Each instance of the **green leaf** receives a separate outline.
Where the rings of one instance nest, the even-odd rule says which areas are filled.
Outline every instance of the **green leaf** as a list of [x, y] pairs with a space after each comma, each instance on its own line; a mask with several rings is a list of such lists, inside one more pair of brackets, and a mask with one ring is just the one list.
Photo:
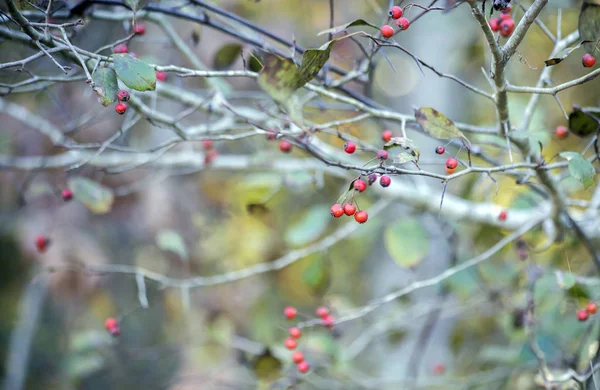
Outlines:
[[110, 211], [114, 200], [114, 196], [112, 190], [94, 181], [84, 177], [77, 176], [68, 180], [68, 186], [73, 193], [75, 198], [82, 202], [92, 213], [99, 214], [104, 214]]
[[556, 278], [556, 280], [559, 287], [564, 290], [568, 290], [570, 289], [575, 285], [576, 281], [575, 276], [570, 272], [563, 272], [557, 271], [555, 272]]
[[253, 370], [256, 377], [262, 380], [276, 380], [280, 376], [280, 372], [282, 368], [282, 362], [272, 354], [269, 348], [265, 348], [265, 351], [259, 356], [255, 359], [252, 365]]
[[156, 71], [145, 62], [139, 59], [137, 59], [128, 54], [115, 54], [113, 57], [115, 71], [119, 79], [128, 87], [138, 91], [150, 91], [155, 90], [156, 84]]
[[586, 188], [593, 184], [594, 179], [595, 175], [595, 170], [592, 164], [584, 158], [578, 153], [574, 152], [561, 152], [559, 155], [564, 158], [568, 161], [569, 174], [583, 184], [585, 188]]
[[263, 65], [259, 59], [258, 54], [254, 53], [249, 57], [248, 62], [248, 69], [251, 71], [255, 72], [259, 72], [263, 69]]
[[366, 21], [361, 19], [356, 19], [358, 20], [341, 25], [328, 29], [322, 31], [317, 34], [317, 36], [331, 33], [332, 34], [336, 34], [345, 30], [348, 28], [356, 26], [368, 26], [376, 29], [380, 28], [376, 26], [367, 22]]
[[263, 63], [264, 67], [258, 78], [258, 85], [277, 102], [282, 102], [289, 98], [299, 86], [299, 81], [301, 77], [297, 66], [291, 59], [280, 57], [274, 54], [268, 53], [263, 56]]
[[392, 149], [396, 147], [401, 147], [402, 149], [399, 153], [394, 159], [394, 164], [401, 164], [409, 162], [413, 162], [417, 163], [419, 161], [420, 153], [419, 147], [414, 143], [411, 139], [403, 137], [394, 137], [384, 145], [384, 149], [387, 150]]
[[470, 147], [470, 142], [451, 120], [441, 113], [434, 109], [429, 107], [426, 107], [415, 110], [415, 118], [417, 122], [421, 127], [425, 133], [435, 138], [445, 140], [455, 138], [459, 138], [465, 141]]
[[169, 251], [174, 253], [178, 255], [181, 260], [188, 261], [188, 253], [187, 248], [184, 241], [182, 237], [178, 232], [171, 230], [162, 230], [157, 233], [156, 238], [156, 243], [159, 248], [164, 251]]
[[597, 120], [589, 114], [585, 113], [578, 107], [574, 107], [572, 111], [569, 116], [569, 130], [580, 137], [585, 137], [598, 132], [599, 128], [599, 124]]
[[93, 90], [95, 91], [99, 98], [99, 102], [105, 107], [117, 100], [117, 96], [119, 89], [116, 74], [114, 70], [110, 68], [105, 68], [103, 67], [96, 70], [96, 71], [92, 77], [94, 84]]
[[213, 59], [213, 67], [218, 70], [227, 68], [231, 66], [241, 55], [242, 45], [235, 43], [230, 43], [222, 46], [218, 51]]
[[581, 9], [579, 17], [578, 26], [580, 38], [589, 42], [584, 44], [585, 48], [588, 53], [594, 53], [595, 44], [600, 38], [600, 6], [589, 2], [584, 2]]
[[294, 223], [286, 232], [285, 239], [288, 245], [298, 247], [309, 243], [321, 237], [325, 232], [331, 219], [329, 208], [325, 205], [316, 205], [307, 210], [298, 222]]
[[424, 229], [419, 221], [413, 218], [406, 218], [387, 228], [384, 235], [384, 240], [386, 249], [391, 256], [398, 265], [404, 268], [414, 267], [419, 264], [428, 252], [429, 241], [427, 233]]

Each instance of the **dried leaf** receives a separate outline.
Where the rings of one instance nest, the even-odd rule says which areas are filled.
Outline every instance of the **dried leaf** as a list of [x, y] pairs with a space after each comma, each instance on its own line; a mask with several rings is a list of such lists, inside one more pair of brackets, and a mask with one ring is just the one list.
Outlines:
[[424, 132], [437, 139], [446, 140], [448, 139], [459, 138], [464, 141], [470, 146], [470, 142], [451, 120], [443, 114], [432, 108], [428, 107], [426, 107], [415, 110], [415, 118], [423, 130]]
[[384, 150], [394, 149], [392, 148], [399, 147], [403, 149], [398, 154], [394, 159], [394, 164], [403, 164], [409, 162], [413, 162], [418, 163], [420, 155], [420, 151], [419, 148], [411, 139], [403, 137], [394, 137], [384, 145]]

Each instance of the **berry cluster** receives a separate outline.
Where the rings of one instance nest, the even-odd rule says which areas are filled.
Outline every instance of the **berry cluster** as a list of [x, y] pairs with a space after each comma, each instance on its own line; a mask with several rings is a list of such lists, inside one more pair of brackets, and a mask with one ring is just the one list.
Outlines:
[[120, 335], [120, 328], [118, 322], [115, 318], [111, 317], [110, 317], [106, 319], [104, 324], [105, 328], [112, 336], [116, 336]]
[[[396, 20], [396, 25], [399, 30], [405, 30], [409, 28], [410, 23], [408, 19], [402, 17], [404, 12], [402, 8], [398, 6], [394, 6], [389, 10], [389, 15], [392, 19]], [[387, 25], [381, 26], [381, 33], [384, 38], [388, 39], [392, 37], [395, 33], [394, 27]]]
[[[286, 348], [290, 350], [295, 350], [297, 347], [297, 341], [301, 336], [302, 334], [300, 329], [296, 327], [290, 327], [288, 332], [290, 337], [286, 338], [284, 343]], [[304, 354], [299, 351], [294, 351], [292, 356], [292, 360], [296, 365], [298, 371], [302, 373], [306, 373], [309, 371], [310, 367], [309, 363], [305, 361]], [[284, 309], [284, 315], [288, 320], [292, 320], [296, 317], [297, 313], [296, 308], [289, 306]]]
[[489, 25], [492, 31], [497, 32], [499, 31], [501, 35], [505, 37], [509, 37], [513, 32], [515, 28], [515, 22], [510, 14], [511, 8], [509, 7], [502, 11], [500, 15], [496, 18], [489, 20]]
[[598, 310], [598, 306], [595, 302], [591, 301], [590, 301], [586, 307], [586, 308], [577, 312], [577, 318], [578, 320], [583, 322], [588, 320], [589, 316], [595, 314]]
[[126, 102], [130, 100], [130, 95], [128, 91], [124, 90], [120, 90], [117, 95], [117, 98], [119, 102], [115, 107], [115, 111], [120, 115], [122, 115], [126, 112], [127, 108]]

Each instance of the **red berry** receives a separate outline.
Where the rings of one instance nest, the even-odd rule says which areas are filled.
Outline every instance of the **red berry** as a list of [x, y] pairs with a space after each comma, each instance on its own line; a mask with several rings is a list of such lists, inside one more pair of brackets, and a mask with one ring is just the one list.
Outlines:
[[501, 20], [499, 30], [501, 35], [505, 37], [509, 37], [511, 35], [515, 28], [515, 24], [514, 20], [511, 18], [509, 19], [505, 19]]
[[499, 20], [496, 18], [492, 19], [490, 19], [488, 23], [489, 23], [490, 29], [495, 32], [499, 31]]
[[293, 307], [289, 306], [284, 309], [284, 315], [288, 320], [294, 319], [297, 313], [297, 310]]
[[298, 364], [304, 361], [304, 356], [302, 352], [298, 351], [297, 351], [293, 353], [292, 357], [292, 361], [297, 364]]
[[378, 174], [374, 173], [370, 173], [372, 174], [369, 174], [367, 178], [368, 178], [368, 184], [371, 185], [377, 180], [378, 176]]
[[285, 347], [288, 349], [292, 350], [296, 348], [297, 347], [297, 343], [295, 339], [293, 338], [286, 338], [285, 343]]
[[321, 321], [322, 325], [328, 328], [329, 329], [333, 329], [335, 322], [335, 321], [334, 317], [328, 314], [329, 315], [324, 316]]
[[269, 140], [275, 140], [276, 138], [277, 133], [276, 130], [272, 129], [267, 129], [266, 139]]
[[388, 152], [385, 150], [379, 150], [377, 153], [376, 157], [381, 160], [387, 160], [389, 156]]
[[446, 167], [449, 169], [455, 169], [458, 165], [458, 161], [454, 158], [451, 157], [447, 159], [446, 163]]
[[349, 154], [350, 154], [354, 153], [356, 149], [356, 145], [354, 142], [350, 141], [348, 141], [344, 146], [344, 151]]
[[447, 174], [453, 174], [456, 170], [456, 168], [451, 169], [447, 167], [446, 166], [445, 170]]
[[117, 54], [124, 53], [128, 53], [129, 51], [127, 45], [123, 44], [118, 44], [113, 48], [113, 52]]
[[380, 185], [385, 188], [386, 187], [388, 187], [391, 183], [391, 179], [389, 176], [383, 175], [380, 178]]
[[445, 370], [445, 366], [441, 363], [437, 363], [433, 368], [433, 373], [436, 375], [440, 375], [444, 374]]
[[351, 216], [355, 214], [356, 210], [356, 206], [352, 205], [354, 204], [346, 203], [343, 207], [344, 212], [347, 216]]
[[508, 214], [506, 210], [502, 210], [498, 216], [498, 219], [501, 221], [506, 221]]
[[218, 152], [215, 150], [214, 149], [207, 151], [207, 153], [205, 154], [204, 161], [205, 165], [210, 165], [213, 161], [218, 156]]
[[501, 12], [504, 14], [510, 13], [512, 11], [512, 7], [508, 6], [509, 7], [504, 8]]
[[341, 217], [344, 213], [344, 209], [341, 205], [337, 204], [335, 204], [331, 206], [330, 211], [331, 215], [336, 218]]
[[156, 79], [161, 82], [166, 80], [167, 76], [166, 72], [156, 71]]
[[587, 53], [583, 56], [582, 61], [582, 65], [587, 68], [593, 67], [595, 65], [596, 61], [595, 57], [589, 53]]
[[105, 328], [107, 331], [111, 331], [111, 329], [118, 327], [118, 322], [115, 318], [111, 317], [110, 317], [106, 319], [104, 324]]
[[558, 126], [555, 131], [555, 136], [556, 134], [557, 139], [562, 140], [568, 137], [568, 129], [564, 126]]
[[279, 150], [285, 153], [289, 153], [291, 151], [292, 147], [292, 143], [287, 140], [283, 139], [279, 141]]
[[47, 237], [42, 235], [38, 235], [36, 238], [35, 242], [36, 248], [39, 253], [45, 253], [47, 249], [50, 242], [50, 241]]
[[291, 327], [290, 329], [289, 327], [289, 332], [290, 336], [296, 339], [300, 338], [301, 336], [301, 331], [299, 328], [295, 327]]
[[582, 322], [587, 320], [589, 316], [587, 311], [585, 310], [581, 310], [577, 312], [577, 319]]
[[390, 10], [389, 12], [389, 16], [394, 19], [398, 19], [403, 16], [403, 11], [401, 7], [397, 6], [393, 6]]
[[393, 134], [389, 129], [388, 131], [387, 129], [382, 132], [382, 140], [387, 143], [388, 142], [390, 141], [393, 136]]
[[367, 184], [361, 179], [356, 179], [353, 184], [353, 188], [361, 192], [365, 191], [367, 187]]
[[388, 25], [384, 25], [381, 29], [381, 33], [384, 38], [391, 38], [394, 34], [394, 28]]
[[365, 223], [368, 219], [368, 215], [366, 211], [362, 210], [360, 211], [359, 211], [355, 214], [354, 215], [355, 220], [359, 223], [361, 224]]
[[303, 361], [296, 365], [299, 372], [303, 373], [307, 373], [310, 369], [310, 365], [305, 361]]
[[203, 140], [202, 143], [203, 149], [208, 151], [209, 150], [213, 149], [213, 141], [211, 140]]
[[141, 35], [145, 34], [145, 26], [141, 24], [137, 24], [133, 26], [132, 32], [135, 34]]
[[396, 22], [397, 27], [401, 29], [402, 30], [407, 30], [409, 27], [410, 23], [408, 19], [404, 18], [399, 18]]
[[442, 146], [438, 146], [437, 148], [436, 146], [435, 152], [436, 154], [441, 155], [445, 153], [445, 148]]
[[68, 201], [72, 200], [73, 196], [73, 192], [69, 189], [63, 189], [61, 193], [62, 198], [64, 201]]
[[120, 115], [124, 114], [125, 113], [127, 109], [127, 105], [123, 103], [118, 103], [115, 107], [115, 111]]
[[512, 17], [509, 13], [504, 13], [504, 12], [499, 15], [499, 19], [500, 21], [504, 20], [508, 20], [513, 18]]
[[130, 95], [128, 91], [124, 90], [120, 90], [118, 93], [117, 97], [120, 102], [126, 102], [130, 100]]
[[325, 317], [329, 316], [329, 309], [323, 306], [316, 308], [316, 315], [321, 318], [325, 318]]
[[596, 313], [598, 309], [598, 305], [594, 302], [589, 302], [586, 308], [587, 313], [591, 315]]
[[115, 337], [120, 335], [121, 331], [120, 332], [120, 327], [117, 326], [112, 328], [109, 331], [110, 334]]

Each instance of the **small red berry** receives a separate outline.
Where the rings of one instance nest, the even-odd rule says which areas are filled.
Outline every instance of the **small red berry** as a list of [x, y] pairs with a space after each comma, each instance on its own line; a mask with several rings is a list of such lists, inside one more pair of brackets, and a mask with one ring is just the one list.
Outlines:
[[297, 364], [298, 364], [304, 361], [304, 356], [302, 352], [298, 351], [297, 351], [293, 353], [292, 357], [292, 361]]
[[156, 79], [161, 82], [166, 80], [167, 76], [166, 72], [156, 71]]
[[368, 184], [371, 185], [377, 180], [378, 176], [378, 174], [374, 173], [370, 173], [367, 178], [368, 180]]
[[287, 140], [283, 139], [279, 141], [279, 150], [285, 153], [289, 153], [291, 151], [292, 147], [292, 143]]
[[295, 327], [291, 327], [289, 330], [289, 332], [290, 336], [296, 339], [300, 338], [301, 336], [301, 331], [299, 328]]
[[355, 152], [356, 150], [356, 145], [354, 142], [350, 141], [349, 141], [345, 143], [344, 147], [344, 151], [349, 154], [351, 154]]
[[394, 34], [394, 28], [388, 25], [383, 25], [385, 26], [381, 27], [381, 33], [384, 38], [391, 38]]
[[356, 179], [353, 184], [353, 188], [361, 192], [365, 191], [367, 187], [367, 184], [361, 179]]
[[393, 134], [389, 129], [388, 131], [387, 129], [382, 132], [382, 140], [387, 143], [388, 142], [390, 141], [393, 136]]
[[397, 27], [401, 29], [402, 30], [407, 30], [409, 27], [410, 23], [408, 19], [404, 18], [399, 18], [396, 22]]
[[490, 19], [488, 23], [489, 23], [490, 29], [495, 32], [499, 31], [499, 20], [496, 18], [492, 19]]
[[449, 169], [455, 169], [458, 165], [458, 161], [454, 158], [451, 157], [447, 159], [446, 163], [446, 167]]
[[328, 314], [329, 315], [324, 316], [321, 321], [322, 325], [328, 328], [329, 329], [333, 329], [335, 322], [335, 321], [334, 317]]
[[445, 170], [447, 174], [453, 174], [456, 170], [456, 168], [451, 168], [453, 169], [446, 167]]
[[50, 241], [46, 236], [40, 235], [39, 234], [36, 238], [35, 242], [36, 248], [39, 253], [45, 253], [47, 250], [49, 243], [50, 245]]
[[117, 95], [118, 100], [121, 102], [126, 102], [130, 100], [130, 95], [128, 91], [124, 90], [120, 90]]
[[587, 313], [591, 315], [596, 313], [598, 309], [598, 305], [594, 302], [589, 302], [586, 308]]
[[359, 223], [361, 224], [365, 223], [368, 219], [368, 215], [366, 211], [362, 210], [360, 211], [359, 211], [355, 214], [354, 215], [355, 220]]
[[501, 221], [506, 221], [508, 214], [506, 210], [502, 210], [498, 216], [498, 219]]
[[562, 140], [568, 137], [568, 129], [564, 126], [558, 126], [555, 131], [555, 136], [556, 134], [557, 139]]
[[132, 31], [134, 34], [143, 35], [145, 34], [145, 26], [141, 24], [137, 24], [133, 27]]
[[123, 44], [118, 44], [113, 48], [113, 52], [117, 54], [126, 53], [130, 52], [129, 51], [127, 45]]
[[398, 19], [403, 16], [403, 11], [401, 7], [397, 6], [392, 6], [389, 12], [389, 16], [394, 19]]
[[275, 140], [276, 138], [277, 132], [273, 129], [267, 129], [266, 139], [269, 140]]
[[385, 150], [379, 150], [377, 153], [376, 157], [381, 160], [383, 161], [388, 159], [389, 155], [387, 151]]
[[388, 187], [391, 183], [391, 179], [389, 176], [383, 175], [380, 178], [380, 185], [385, 188], [386, 187]]
[[310, 365], [305, 361], [303, 361], [296, 365], [299, 372], [303, 373], [307, 373], [310, 369]]
[[583, 322], [587, 320], [589, 316], [587, 311], [583, 310], [581, 310], [577, 312], [577, 318], [578, 320]]
[[121, 332], [120, 327], [117, 326], [110, 329], [109, 332], [112, 336], [119, 336]]
[[442, 363], [437, 363], [433, 368], [433, 373], [436, 375], [440, 375], [444, 374], [446, 368], [445, 367]]
[[437, 148], [436, 146], [435, 152], [436, 154], [441, 155], [445, 153], [445, 148], [442, 146], [438, 146]]
[[213, 149], [214, 144], [212, 140], [203, 140], [202, 143], [203, 149], [208, 151], [209, 150]]
[[284, 309], [284, 315], [287, 319], [291, 320], [294, 319], [297, 313], [297, 310], [293, 307], [289, 306]]
[[593, 67], [595, 65], [596, 61], [595, 57], [589, 53], [587, 53], [583, 56], [582, 61], [582, 65], [587, 68]]
[[512, 17], [509, 13], [504, 13], [504, 12], [499, 15], [499, 19], [500, 21], [504, 20], [508, 20], [513, 18]]
[[115, 111], [120, 115], [124, 114], [125, 113], [127, 109], [127, 105], [123, 103], [118, 103], [115, 107]]
[[341, 217], [344, 213], [344, 209], [341, 205], [337, 204], [331, 205], [330, 212], [333, 217], [337, 218]]
[[73, 192], [69, 189], [63, 189], [61, 193], [62, 199], [65, 201], [69, 201], [73, 199]]
[[500, 12], [503, 14], [507, 14], [511, 12], [512, 11], [512, 7], [509, 6], [505, 8]]
[[347, 216], [351, 216], [355, 214], [356, 210], [356, 206], [352, 205], [354, 204], [346, 203], [343, 207], [344, 212]]
[[204, 157], [204, 161], [205, 165], [210, 165], [213, 161], [218, 156], [218, 152], [215, 150], [214, 149], [207, 151], [207, 152]]
[[106, 330], [109, 331], [114, 328], [118, 327], [118, 322], [115, 318], [111, 317], [110, 317], [105, 320], [104, 325]]
[[316, 308], [316, 315], [321, 318], [325, 318], [325, 317], [329, 316], [329, 309], [323, 306]]
[[501, 20], [500, 24], [500, 28], [499, 30], [501, 35], [505, 37], [509, 37], [511, 35], [515, 28], [515, 24], [514, 20], [511, 18], [509, 19], [505, 19]]
[[296, 348], [297, 347], [297, 343], [295, 339], [293, 338], [286, 338], [285, 343], [285, 347], [288, 349], [292, 350]]

